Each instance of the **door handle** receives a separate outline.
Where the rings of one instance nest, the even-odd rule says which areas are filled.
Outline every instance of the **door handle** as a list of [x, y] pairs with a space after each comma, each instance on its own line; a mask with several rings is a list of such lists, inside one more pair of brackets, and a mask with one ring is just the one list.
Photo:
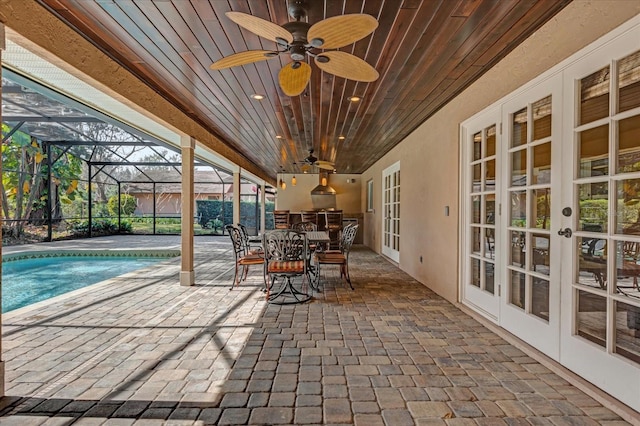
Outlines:
[[564, 236], [566, 238], [571, 238], [572, 234], [572, 230], [568, 227], [563, 230], [564, 229], [560, 229], [558, 232], [558, 235]]

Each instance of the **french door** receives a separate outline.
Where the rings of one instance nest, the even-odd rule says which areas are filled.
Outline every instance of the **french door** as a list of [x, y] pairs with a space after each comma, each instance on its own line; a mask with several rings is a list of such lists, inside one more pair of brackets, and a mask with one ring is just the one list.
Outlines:
[[565, 108], [577, 111], [564, 130], [565, 156], [570, 159], [563, 173], [565, 202], [574, 212], [573, 216], [564, 218], [562, 227], [573, 230], [573, 236], [565, 240], [562, 257], [570, 260], [563, 271], [562, 363], [632, 407], [640, 410], [640, 103], [640, 26], [606, 48], [607, 55], [580, 61], [565, 71]]
[[559, 359], [560, 313], [560, 282], [561, 260], [560, 253], [563, 236], [558, 234], [561, 214], [561, 168], [562, 144], [560, 138], [562, 126], [562, 78], [558, 75], [502, 105], [502, 187], [503, 213], [500, 224], [502, 256], [500, 265], [504, 287], [499, 324], [520, 337], [554, 359]]
[[559, 138], [561, 131], [562, 79], [558, 76], [542, 85], [485, 112], [464, 123], [462, 131], [465, 196], [463, 214], [464, 221], [463, 244], [465, 256], [463, 262], [462, 301], [487, 317], [555, 359], [559, 358], [560, 284], [560, 251], [561, 237], [552, 231], [552, 223], [559, 223], [560, 207], [560, 175], [561, 145]]
[[499, 317], [499, 281], [496, 277], [496, 242], [499, 237], [499, 231], [496, 227], [499, 199], [499, 182], [496, 178], [497, 165], [499, 164], [498, 149], [500, 142], [500, 110], [497, 108], [479, 115], [462, 127], [464, 184], [468, 188], [463, 211], [465, 230], [462, 234], [464, 251], [466, 252], [462, 294], [462, 300], [492, 320], [497, 321]]
[[400, 253], [400, 177], [400, 161], [383, 170], [382, 176], [383, 224], [382, 234], [383, 238], [382, 243], [382, 253], [394, 261], [399, 263]]
[[571, 370], [635, 409], [640, 411], [640, 47], [640, 23], [578, 59], [574, 58], [563, 68], [528, 85], [518, 93], [468, 120], [461, 127], [462, 206], [461, 297], [463, 302]]

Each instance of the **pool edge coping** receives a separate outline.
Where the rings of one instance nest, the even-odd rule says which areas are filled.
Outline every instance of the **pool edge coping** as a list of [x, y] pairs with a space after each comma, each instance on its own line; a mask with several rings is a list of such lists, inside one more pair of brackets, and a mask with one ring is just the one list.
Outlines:
[[11, 253], [2, 254], [2, 263], [18, 260], [43, 258], [64, 257], [78, 256], [81, 257], [147, 257], [170, 258], [181, 256], [181, 251], [177, 249], [152, 249], [148, 248], [140, 249], [126, 249], [117, 248], [113, 249], [86, 249], [36, 250], [18, 251]]

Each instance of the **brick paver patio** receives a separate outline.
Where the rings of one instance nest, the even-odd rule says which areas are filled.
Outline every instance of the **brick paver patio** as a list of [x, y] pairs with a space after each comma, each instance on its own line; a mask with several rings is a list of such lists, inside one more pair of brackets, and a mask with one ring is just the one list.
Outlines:
[[4, 315], [3, 348], [6, 365], [6, 397], [1, 400], [0, 424], [31, 425], [128, 425], [255, 424], [460, 425], [566, 425], [627, 424], [620, 417], [460, 310], [367, 249], [355, 248], [350, 263], [355, 292], [341, 285], [338, 272], [326, 268], [325, 291], [306, 304], [284, 306], [266, 305], [257, 267], [240, 287], [228, 291], [233, 278], [232, 255], [226, 238], [197, 246], [195, 287], [182, 287], [178, 285], [179, 259], [175, 259], [44, 304]]

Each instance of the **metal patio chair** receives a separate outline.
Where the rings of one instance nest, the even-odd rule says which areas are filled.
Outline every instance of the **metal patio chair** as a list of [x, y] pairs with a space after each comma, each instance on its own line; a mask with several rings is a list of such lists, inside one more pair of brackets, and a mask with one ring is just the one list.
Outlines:
[[338, 252], [328, 252], [330, 253], [316, 252], [315, 255], [316, 281], [316, 286], [319, 286], [320, 268], [321, 265], [340, 265], [340, 277], [345, 279], [352, 290], [354, 289], [350, 278], [348, 263], [350, 250], [356, 235], [359, 225], [355, 224], [344, 228], [342, 236], [342, 253]]
[[[305, 233], [288, 229], [284, 230], [275, 230], [265, 233], [263, 239], [263, 245], [266, 263], [265, 268], [268, 279], [267, 292], [267, 299], [270, 303], [283, 304], [301, 303], [310, 299], [310, 295], [304, 291], [309, 278], [307, 267], [309, 260], [309, 254], [308, 241]], [[298, 277], [302, 279], [300, 289], [295, 287], [294, 280]], [[280, 281], [280, 287], [275, 290], [275, 284]]]
[[[260, 253], [256, 254], [249, 254], [246, 246], [243, 241], [241, 232], [239, 228], [232, 225], [226, 225], [225, 229], [228, 233], [232, 242], [235, 259], [235, 270], [234, 279], [230, 289], [231, 290], [241, 282], [239, 281], [246, 280], [249, 266], [256, 265], [261, 265], [263, 269], [263, 279], [266, 291], [267, 285], [265, 271], [264, 272], [265, 259], [264, 255]], [[239, 271], [242, 266], [242, 272], [239, 275]]]

